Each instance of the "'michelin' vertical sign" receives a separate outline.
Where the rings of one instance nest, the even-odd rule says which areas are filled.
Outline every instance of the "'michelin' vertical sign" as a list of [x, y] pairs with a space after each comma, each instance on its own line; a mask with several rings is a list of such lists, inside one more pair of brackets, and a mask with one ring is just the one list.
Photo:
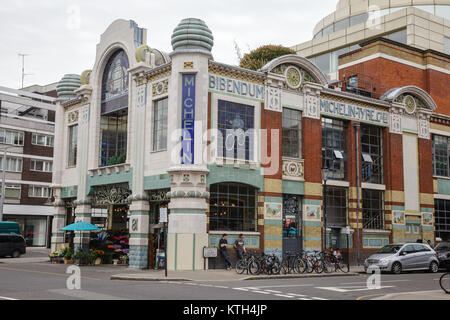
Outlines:
[[194, 164], [194, 134], [195, 112], [195, 81], [196, 79], [195, 74], [184, 74], [182, 77], [182, 137], [181, 164]]

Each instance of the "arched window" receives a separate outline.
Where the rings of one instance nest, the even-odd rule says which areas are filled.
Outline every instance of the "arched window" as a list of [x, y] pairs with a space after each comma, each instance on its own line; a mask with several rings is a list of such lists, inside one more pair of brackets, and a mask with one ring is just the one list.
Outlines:
[[210, 202], [210, 212], [209, 216], [210, 230], [243, 231], [257, 231], [256, 206], [257, 189], [252, 186], [234, 183], [220, 183], [218, 184], [211, 185], [210, 190], [211, 195]]
[[129, 61], [126, 54], [123, 50], [117, 50], [111, 57], [106, 65], [103, 76], [102, 84], [101, 105], [101, 133], [100, 156], [100, 166], [105, 166], [123, 163], [126, 161], [127, 139], [128, 103], [129, 79], [128, 71], [129, 65]]

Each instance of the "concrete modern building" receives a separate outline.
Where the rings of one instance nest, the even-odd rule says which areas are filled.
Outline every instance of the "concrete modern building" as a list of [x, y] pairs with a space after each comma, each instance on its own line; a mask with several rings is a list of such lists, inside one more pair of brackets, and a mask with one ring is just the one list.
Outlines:
[[439, 52], [450, 54], [450, 0], [340, 0], [337, 5], [336, 11], [325, 17], [315, 26], [312, 40], [292, 47], [299, 55], [308, 58], [333, 80], [338, 79], [338, 56], [359, 48], [361, 43], [374, 38], [383, 37], [423, 50], [430, 49]]
[[[51, 185], [52, 179], [53, 151], [54, 141], [55, 99], [41, 94], [32, 93], [27, 90], [16, 90], [0, 86], [0, 150], [6, 149], [6, 180], [5, 199], [3, 209], [3, 220], [19, 222], [21, 232], [25, 237], [28, 246], [49, 246], [53, 211], [53, 203]], [[0, 168], [3, 162], [4, 153], [1, 151], [0, 162]]]
[[[94, 66], [79, 77], [73, 75], [64, 77], [59, 84], [56, 118], [53, 186], [55, 201], [52, 248], [64, 247], [66, 239], [60, 229], [72, 220], [93, 222], [105, 230], [129, 237], [130, 266], [134, 268], [154, 267], [155, 251], [161, 248], [161, 224], [168, 208], [167, 263], [171, 270], [196, 270], [204, 267], [203, 247], [216, 247], [222, 234], [226, 232], [231, 243], [241, 233], [245, 234], [247, 248], [277, 254], [297, 250], [320, 250], [326, 247], [339, 247], [361, 257], [390, 242], [412, 241], [418, 238], [434, 241], [433, 190], [433, 176], [429, 169], [432, 158], [430, 120], [439, 106], [425, 90], [413, 85], [390, 88], [381, 97], [371, 97], [330, 85], [326, 75], [310, 60], [297, 55], [280, 56], [256, 72], [214, 61], [211, 51], [214, 43], [212, 32], [202, 20], [185, 18], [174, 30], [172, 37], [173, 52], [166, 54], [147, 45], [146, 32], [132, 21], [118, 20], [112, 23], [101, 36]], [[413, 220], [420, 233], [406, 236], [403, 226]], [[87, 245], [90, 239], [88, 232], [76, 236], [75, 244]]]

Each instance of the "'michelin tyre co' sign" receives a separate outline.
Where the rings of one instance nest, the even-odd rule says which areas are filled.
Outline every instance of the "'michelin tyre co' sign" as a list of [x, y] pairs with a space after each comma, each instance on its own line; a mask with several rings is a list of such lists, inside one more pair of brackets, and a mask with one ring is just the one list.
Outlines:
[[194, 133], [195, 111], [195, 74], [184, 74], [182, 78], [182, 137], [181, 164], [194, 164]]

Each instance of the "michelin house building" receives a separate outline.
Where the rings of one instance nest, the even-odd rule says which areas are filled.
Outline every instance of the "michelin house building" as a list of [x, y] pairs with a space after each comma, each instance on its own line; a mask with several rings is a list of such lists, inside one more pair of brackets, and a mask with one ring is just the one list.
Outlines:
[[[285, 251], [321, 249], [336, 246], [353, 253], [356, 247], [367, 254], [387, 243], [406, 237], [401, 225], [405, 223], [405, 211], [414, 211], [424, 239], [434, 239], [433, 211], [427, 195], [433, 193], [422, 180], [433, 179], [428, 166], [420, 166], [422, 162], [431, 162], [430, 117], [437, 105], [424, 90], [411, 86], [397, 88], [377, 99], [329, 88], [326, 76], [312, 62], [298, 55], [289, 55], [276, 58], [257, 72], [213, 61], [213, 34], [204, 22], [198, 19], [183, 19], [174, 30], [171, 39], [173, 51], [167, 54], [147, 45], [146, 32], [132, 21], [118, 20], [112, 23], [100, 37], [94, 66], [80, 75], [66, 75], [58, 85], [58, 101], [56, 109], [54, 172], [52, 185], [55, 199], [52, 248], [64, 246], [66, 236], [59, 229], [73, 220], [95, 223], [104, 230], [121, 231], [129, 234], [130, 268], [152, 268], [156, 253], [163, 245], [161, 213], [168, 211], [167, 261], [169, 270], [195, 270], [204, 268], [203, 247], [217, 247], [221, 234], [227, 232], [231, 243], [241, 233], [245, 234], [247, 248], [281, 255]], [[74, 243], [89, 244], [89, 234], [77, 234]], [[323, 206], [323, 184], [327, 184], [326, 211]], [[406, 170], [415, 170], [416, 174], [406, 174]], [[348, 234], [349, 248], [345, 245]]]

